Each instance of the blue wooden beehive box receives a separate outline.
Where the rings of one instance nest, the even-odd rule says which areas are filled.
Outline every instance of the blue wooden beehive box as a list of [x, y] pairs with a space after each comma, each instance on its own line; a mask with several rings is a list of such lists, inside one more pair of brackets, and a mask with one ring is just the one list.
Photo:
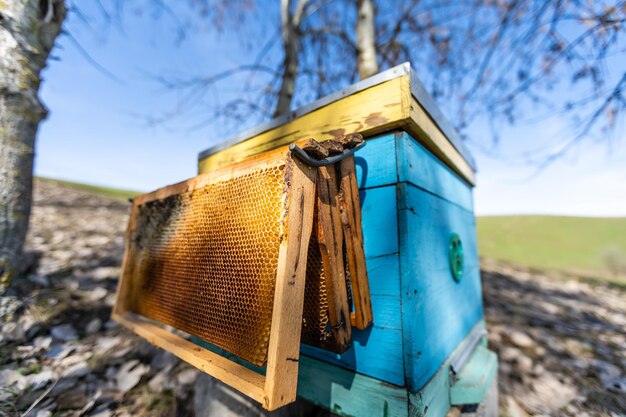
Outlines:
[[302, 344], [297, 395], [343, 416], [444, 416], [451, 406], [481, 403], [497, 371], [497, 358], [486, 347], [480, 274], [472, 191], [475, 181], [475, 164], [456, 133], [406, 63], [368, 79], [204, 151], [199, 156], [199, 174], [269, 150], [312, 137], [319, 140], [359, 131], [366, 139], [367, 145], [355, 154], [362, 209], [364, 243], [375, 324], [365, 331], [353, 330], [354, 346], [341, 356]]

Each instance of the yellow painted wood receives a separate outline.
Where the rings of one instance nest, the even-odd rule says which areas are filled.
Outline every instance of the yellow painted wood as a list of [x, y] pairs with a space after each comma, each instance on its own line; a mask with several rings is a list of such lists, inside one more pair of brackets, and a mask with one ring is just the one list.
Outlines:
[[408, 77], [400, 77], [372, 87], [353, 95], [349, 96], [261, 134], [203, 159], [199, 164], [199, 172], [204, 173], [263, 152], [313, 137], [318, 140], [340, 136], [344, 134], [358, 132], [369, 135], [386, 130], [391, 126], [398, 126], [402, 120], [408, 116], [407, 103], [403, 101], [398, 93], [401, 84], [408, 84]]
[[475, 185], [475, 176], [471, 167], [449, 141], [428, 114], [411, 94], [410, 81], [409, 76], [403, 76], [385, 82], [338, 100], [275, 128], [269, 130], [207, 157], [198, 162], [198, 173], [206, 173], [270, 150], [301, 142], [311, 137], [320, 140], [352, 133], [361, 133], [367, 138], [379, 133], [399, 129], [406, 130], [471, 185]]
[[425, 147], [433, 153], [471, 185], [475, 185], [475, 175], [473, 170], [461, 155], [454, 147], [415, 98], [412, 97], [410, 107], [410, 116], [407, 121], [406, 130], [422, 143]]

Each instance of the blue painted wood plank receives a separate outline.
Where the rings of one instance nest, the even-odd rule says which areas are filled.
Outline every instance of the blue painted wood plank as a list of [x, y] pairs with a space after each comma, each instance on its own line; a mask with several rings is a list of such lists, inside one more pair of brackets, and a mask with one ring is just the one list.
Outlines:
[[371, 292], [372, 309], [374, 316], [374, 327], [363, 331], [353, 329], [354, 346], [342, 355], [339, 355], [309, 346], [302, 345], [302, 352], [310, 356], [321, 359], [378, 379], [398, 385], [404, 385], [404, 374], [402, 340], [401, 301], [399, 267], [399, 254], [393, 254], [366, 260]]
[[[366, 260], [370, 284], [375, 327], [363, 332], [354, 329], [355, 347], [351, 349], [342, 356], [302, 344], [302, 353], [325, 360], [382, 380], [399, 385], [404, 385], [404, 373], [402, 351], [399, 262], [399, 255], [395, 254]], [[264, 374], [266, 367], [257, 367], [215, 346], [197, 339], [196, 343], [208, 349], [258, 372]]]
[[394, 184], [397, 182], [397, 170], [395, 158], [396, 152], [396, 134], [392, 133], [388, 133], [381, 136], [373, 138], [368, 138], [364, 147], [355, 153], [355, 162], [357, 175], [357, 179], [360, 189], [364, 189]]
[[365, 254], [367, 258], [372, 258], [397, 253], [399, 249], [398, 242], [398, 230], [396, 196], [396, 185], [364, 190], [360, 191], [362, 204], [362, 221], [364, 245]]
[[408, 134], [404, 133], [398, 136], [396, 147], [399, 182], [408, 182], [441, 197], [462, 207], [473, 212], [473, 199], [471, 187], [464, 182], [449, 168], [445, 165]]
[[[400, 241], [400, 259], [405, 362], [407, 383], [412, 391], [418, 390], [425, 384], [483, 315], [479, 264], [476, 243], [475, 221], [472, 213], [407, 183], [401, 183], [399, 187], [398, 197]], [[462, 239], [465, 256], [463, 277], [460, 282], [453, 281], [448, 262], [448, 246], [451, 233], [458, 233]]]
[[303, 344], [301, 348], [301, 354], [321, 360], [398, 386], [404, 386], [405, 382], [402, 349], [402, 331], [395, 329], [387, 329], [374, 326], [362, 331], [353, 329], [352, 333], [353, 339], [353, 346], [341, 355]]
[[394, 254], [373, 258], [367, 258], [366, 262], [370, 287], [370, 294], [380, 296], [391, 296], [400, 297], [399, 257], [399, 254]]
[[305, 356], [300, 359], [298, 382], [298, 396], [317, 405], [325, 408], [341, 416], [350, 417], [406, 417], [408, 409], [408, 396], [405, 388], [399, 388], [372, 378], [362, 375]]
[[398, 296], [384, 296], [371, 294], [371, 299], [374, 318], [374, 326], [385, 329], [389, 329], [402, 330], [401, 311], [401, 298]]
[[[387, 295], [372, 295], [371, 299], [374, 315], [374, 327], [365, 331], [353, 330], [354, 347], [342, 355], [337, 354], [302, 344], [302, 353], [354, 370], [399, 385], [404, 385], [404, 370], [402, 364], [401, 317], [400, 296], [395, 293], [395, 296]], [[195, 343], [247, 367], [261, 374], [265, 374], [265, 367], [257, 367], [216, 346], [197, 339]], [[384, 276], [399, 282], [398, 269], [387, 269]], [[398, 258], [393, 256], [389, 258]]]

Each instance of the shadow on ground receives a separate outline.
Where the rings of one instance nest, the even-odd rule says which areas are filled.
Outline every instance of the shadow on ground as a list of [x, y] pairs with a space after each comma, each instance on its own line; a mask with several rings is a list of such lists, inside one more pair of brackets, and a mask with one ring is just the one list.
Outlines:
[[577, 416], [593, 415], [604, 416], [622, 416], [626, 411], [626, 292], [608, 285], [591, 284], [573, 277], [554, 278], [522, 268], [491, 261], [483, 261], [483, 290], [491, 347], [498, 352], [500, 360], [500, 389], [502, 409], [512, 416], [539, 415], [543, 414]]

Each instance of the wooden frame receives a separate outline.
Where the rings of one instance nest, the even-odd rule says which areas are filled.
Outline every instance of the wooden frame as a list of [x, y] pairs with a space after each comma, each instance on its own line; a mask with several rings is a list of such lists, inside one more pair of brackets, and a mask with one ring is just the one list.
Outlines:
[[373, 323], [373, 316], [363, 241], [360, 201], [354, 160], [354, 156], [350, 156], [339, 163], [341, 215], [346, 248], [347, 261], [351, 275], [351, 279], [354, 310], [351, 314], [352, 327], [363, 330]]
[[[351, 343], [351, 327], [363, 330], [373, 324], [373, 317], [363, 240], [360, 201], [356, 176], [354, 157], [350, 156], [334, 166], [320, 167], [317, 180], [317, 201], [319, 226], [318, 239], [325, 268], [326, 285], [329, 297], [329, 320], [335, 341], [340, 353], [346, 350]], [[349, 307], [343, 258], [344, 244], [347, 264], [350, 273], [354, 311], [350, 312]]]
[[324, 267], [324, 275], [328, 298], [328, 309], [329, 319], [333, 340], [333, 350], [337, 353], [344, 353], [351, 345], [351, 317], [346, 281], [343, 256], [344, 242], [340, 205], [337, 170], [335, 166], [323, 166], [319, 168], [317, 180], [317, 202], [318, 226], [317, 237]]
[[195, 344], [178, 335], [164, 329], [131, 311], [133, 288], [130, 272], [129, 245], [127, 245], [112, 318], [116, 321], [157, 346], [170, 352], [183, 360], [261, 403], [266, 410], [273, 410], [293, 402], [296, 398], [302, 317], [308, 244], [312, 229], [315, 199], [316, 170], [293, 158], [283, 149], [213, 172], [137, 197], [134, 202], [126, 235], [127, 244], [133, 234], [139, 205], [148, 202], [195, 189], [217, 179], [230, 179], [249, 167], [267, 163], [275, 158], [286, 158], [285, 172], [289, 187], [287, 194], [279, 253], [265, 376]]

